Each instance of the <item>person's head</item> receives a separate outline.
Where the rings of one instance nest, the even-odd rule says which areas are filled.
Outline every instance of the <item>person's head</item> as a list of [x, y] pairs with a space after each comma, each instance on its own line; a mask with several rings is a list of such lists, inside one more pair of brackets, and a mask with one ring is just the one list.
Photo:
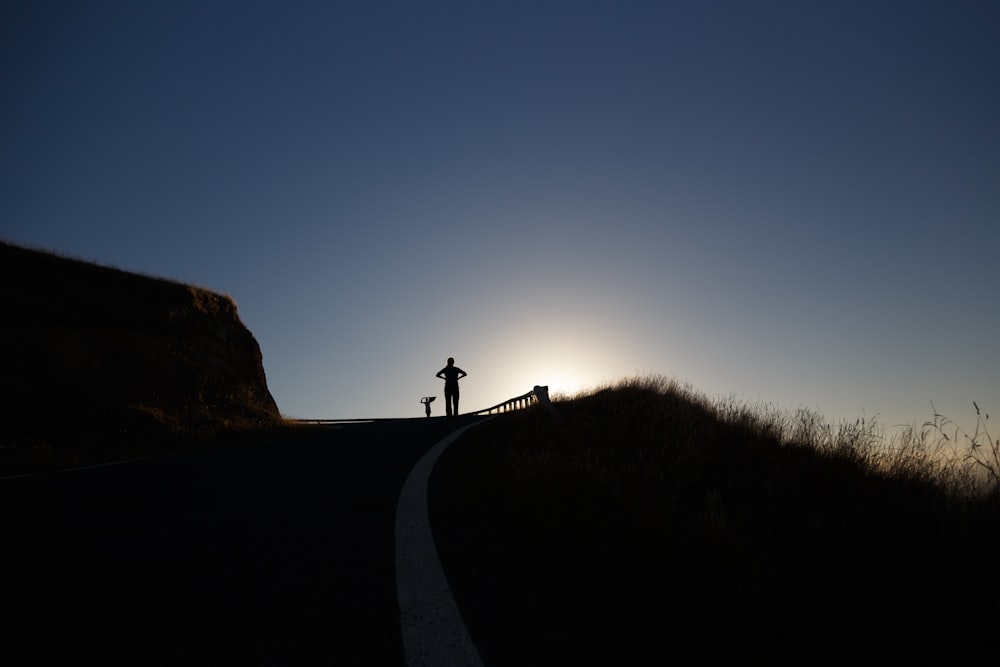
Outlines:
[[454, 364], [454, 358], [450, 357], [447, 360], [447, 365], [449, 366], [453, 366]]

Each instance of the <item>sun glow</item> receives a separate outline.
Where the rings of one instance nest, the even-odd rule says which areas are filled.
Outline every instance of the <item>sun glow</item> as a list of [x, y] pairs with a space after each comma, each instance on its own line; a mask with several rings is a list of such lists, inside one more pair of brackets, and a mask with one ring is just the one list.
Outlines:
[[580, 377], [572, 374], [561, 373], [556, 373], [542, 379], [542, 386], [548, 386], [548, 390], [551, 397], [561, 396], [572, 397], [591, 386]]
[[550, 359], [538, 354], [525, 359], [520, 359], [503, 370], [502, 375], [512, 391], [527, 391], [536, 385], [548, 387], [549, 395], [553, 397], [560, 396], [571, 397], [581, 392], [594, 387], [607, 379], [601, 375], [599, 365], [587, 360], [589, 355], [580, 355], [552, 354]]

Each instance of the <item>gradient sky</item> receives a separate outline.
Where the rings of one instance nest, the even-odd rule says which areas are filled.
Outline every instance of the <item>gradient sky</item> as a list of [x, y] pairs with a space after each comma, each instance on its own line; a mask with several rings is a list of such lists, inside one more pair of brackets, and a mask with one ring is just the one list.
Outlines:
[[436, 395], [435, 414], [443, 414], [442, 382], [433, 376], [451, 355], [469, 375], [462, 383], [462, 410], [482, 409], [542, 384], [567, 392], [638, 374], [666, 374], [709, 395], [819, 410], [832, 422], [867, 416], [888, 425], [929, 420], [932, 406], [960, 422], [973, 414], [972, 402], [1000, 411], [1000, 38], [1000, 3], [984, 1], [808, 1], [320, 2], [57, 2], [14, 0], [0, 6], [0, 238], [231, 294], [261, 347], [269, 386], [284, 415], [311, 418], [420, 417], [422, 395]]

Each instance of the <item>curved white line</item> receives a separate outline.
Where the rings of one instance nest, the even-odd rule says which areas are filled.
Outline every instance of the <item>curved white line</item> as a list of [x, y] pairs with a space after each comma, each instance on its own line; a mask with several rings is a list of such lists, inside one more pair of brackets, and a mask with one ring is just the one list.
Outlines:
[[468, 429], [483, 422], [479, 421], [456, 430], [432, 447], [415, 465], [404, 484], [398, 501], [395, 524], [396, 580], [405, 663], [409, 667], [437, 667], [444, 665], [483, 667], [482, 659], [466, 628], [452, 595], [440, 562], [431, 531], [427, 500], [429, 476], [437, 460], [446, 448]]

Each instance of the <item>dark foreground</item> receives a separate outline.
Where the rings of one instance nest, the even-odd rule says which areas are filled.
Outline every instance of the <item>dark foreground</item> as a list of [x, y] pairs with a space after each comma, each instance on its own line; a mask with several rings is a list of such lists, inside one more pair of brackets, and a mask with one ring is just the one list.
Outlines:
[[440, 419], [377, 422], [299, 433], [282, 440], [61, 473], [0, 480], [0, 511], [4, 528], [4, 656], [24, 655], [23, 664], [204, 665], [399, 665], [403, 663], [394, 580], [393, 523], [400, 488], [416, 460], [461, 422]]

